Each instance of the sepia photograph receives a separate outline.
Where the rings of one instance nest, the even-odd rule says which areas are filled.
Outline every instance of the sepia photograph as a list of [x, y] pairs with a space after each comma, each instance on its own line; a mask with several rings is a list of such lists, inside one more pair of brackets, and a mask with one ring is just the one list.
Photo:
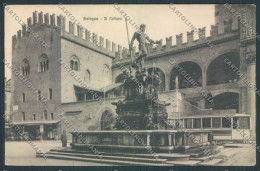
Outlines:
[[171, 166], [256, 166], [256, 154], [260, 149], [256, 142], [256, 99], [260, 92], [256, 86], [256, 41], [260, 41], [260, 36], [256, 31], [256, 4], [176, 4], [172, 3], [166, 4], [66, 4], [60, 3], [56, 4], [18, 5], [4, 3], [2, 9], [4, 13], [4, 45], [5, 55], [3, 59], [5, 74], [4, 108], [5, 166]]

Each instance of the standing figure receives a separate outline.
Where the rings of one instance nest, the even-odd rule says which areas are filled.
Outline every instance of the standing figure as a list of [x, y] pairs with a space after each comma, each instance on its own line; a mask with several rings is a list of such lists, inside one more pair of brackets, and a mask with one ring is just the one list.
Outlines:
[[141, 62], [140, 63], [140, 69], [142, 69], [143, 58], [147, 56], [146, 40], [151, 44], [155, 43], [159, 43], [159, 41], [156, 41], [156, 42], [152, 40], [145, 34], [145, 30], [146, 28], [145, 24], [141, 24], [139, 30], [140, 31], [135, 32], [133, 36], [130, 44], [129, 47], [130, 52], [131, 52], [133, 45], [135, 39], [138, 39], [137, 40], [139, 44], [139, 56], [138, 58], [133, 60], [133, 64], [132, 66], [138, 70], [139, 68], [137, 65], [137, 63]]
[[61, 135], [62, 148], [63, 147], [67, 147], [67, 139], [66, 132], [64, 129], [63, 132]]

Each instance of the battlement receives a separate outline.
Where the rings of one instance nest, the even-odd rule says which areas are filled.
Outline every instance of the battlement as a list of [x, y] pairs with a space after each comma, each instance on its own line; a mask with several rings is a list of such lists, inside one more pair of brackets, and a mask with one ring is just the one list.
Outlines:
[[[35, 25], [39, 25], [51, 27], [61, 30], [61, 36], [70, 40], [75, 41], [82, 44], [95, 50], [106, 54], [114, 57], [118, 60], [129, 58], [132, 56], [138, 56], [139, 54], [134, 46], [131, 52], [126, 48], [111, 41], [93, 32], [92, 33], [86, 28], [81, 25], [77, 25], [71, 21], [68, 22], [69, 26], [67, 31], [66, 28], [66, 17], [60, 15], [56, 17], [55, 14], [49, 15], [48, 13], [44, 14], [41, 12], [34, 11], [32, 18], [30, 16], [27, 20], [27, 25], [23, 25], [21, 30], [17, 31], [17, 35], [12, 36], [13, 41], [13, 45], [23, 37], [28, 35], [28, 27]], [[166, 44], [162, 44], [162, 38], [157, 45], [152, 45], [148, 44], [147, 47], [148, 55], [153, 54], [157, 54], [164, 52], [186, 48], [202, 44], [210, 45], [219, 35], [232, 33], [238, 29], [238, 25], [237, 21], [232, 21], [230, 18], [228, 21], [224, 21], [215, 25], [211, 25], [210, 36], [206, 37], [206, 27], [195, 29], [187, 33], [187, 39], [185, 42], [183, 39], [183, 33], [176, 35], [176, 42], [173, 46], [173, 42], [172, 36], [166, 38]], [[194, 40], [194, 34], [198, 34], [199, 38], [196, 40]]]
[[35, 11], [32, 16], [27, 19], [27, 24], [22, 26], [22, 30], [17, 31], [17, 35], [14, 35], [12, 38], [13, 46], [20, 40], [24, 37], [29, 35], [29, 30], [33, 32], [33, 29], [34, 25], [38, 25], [52, 27], [56, 29], [60, 29], [61, 31], [61, 36], [64, 37], [71, 39], [71, 40], [79, 42], [91, 48], [114, 57], [115, 56], [119, 53], [120, 58], [122, 57], [121, 53], [123, 53], [125, 58], [127, 56], [128, 50], [124, 47], [115, 43], [93, 32], [91, 33], [87, 28], [82, 26], [83, 25], [77, 25], [71, 21], [68, 21], [69, 27], [67, 31], [66, 28], [66, 19], [67, 18], [62, 15], [56, 16], [55, 14], [49, 15], [49, 13], [43, 14], [43, 12], [39, 12]]
[[[237, 21], [233, 21], [229, 19], [230, 20], [225, 20], [221, 23], [218, 23], [214, 25], [211, 25], [210, 34], [209, 36], [206, 36], [206, 27], [198, 28], [186, 33], [187, 37], [186, 42], [183, 38], [183, 33], [182, 33], [175, 35], [176, 39], [174, 44], [172, 36], [168, 37], [166, 37], [165, 42], [165, 44], [162, 44], [162, 38], [158, 44], [153, 46], [149, 44], [147, 44], [148, 57], [150, 56], [159, 55], [166, 52], [174, 51], [178, 51], [182, 49], [188, 49], [197, 46], [206, 46], [210, 47], [214, 45], [214, 43], [212, 42], [219, 40], [224, 39], [228, 37], [233, 36], [238, 34], [238, 25]], [[120, 60], [126, 57], [124, 56], [122, 52], [120, 55], [119, 51], [116, 55], [116, 59]], [[136, 52], [135, 53], [135, 48], [134, 48], [130, 55], [134, 55], [136, 58], [139, 54], [140, 53]], [[194, 34], [198, 34], [198, 39], [194, 39]], [[129, 54], [126, 58], [130, 58]]]

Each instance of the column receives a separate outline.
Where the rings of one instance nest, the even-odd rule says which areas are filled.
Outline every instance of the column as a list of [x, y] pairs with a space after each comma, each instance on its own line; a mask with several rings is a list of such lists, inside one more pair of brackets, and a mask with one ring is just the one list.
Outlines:
[[170, 89], [170, 74], [165, 74], [165, 91], [169, 91]]
[[222, 128], [222, 116], [220, 119], [220, 128]]
[[248, 85], [247, 83], [248, 105], [248, 113], [251, 117], [251, 123], [250, 123], [252, 130], [251, 128], [250, 135], [254, 141], [256, 138], [256, 117], [256, 93], [254, 89], [255, 88], [254, 85], [256, 85], [256, 54], [255, 52], [251, 52], [246, 55], [246, 57], [248, 66], [247, 67], [247, 76], [249, 83]]
[[172, 135], [170, 134], [168, 134], [168, 145], [171, 146], [172, 144]]
[[43, 140], [44, 126], [42, 123], [40, 126], [40, 140], [42, 141]]
[[231, 117], [231, 129], [233, 129], [233, 124], [234, 120], [233, 122], [233, 117]]
[[203, 128], [202, 117], [201, 119], [201, 128]]
[[233, 124], [233, 117], [231, 117], [231, 142], [232, 140], [232, 136]]
[[147, 135], [146, 143], [148, 147], [149, 145], [150, 147], [150, 139], [151, 137], [149, 132]]
[[174, 90], [178, 90], [179, 88], [179, 79], [177, 75], [175, 78], [175, 87], [176, 89]]
[[205, 70], [203, 66], [202, 73], [202, 84], [203, 90], [207, 85], [207, 77], [206, 68]]
[[213, 118], [210, 118], [211, 123], [211, 127], [209, 128], [213, 128]]
[[183, 133], [183, 145], [186, 145], [187, 141], [186, 143], [187, 139], [186, 141], [187, 136], [186, 138], [185, 133]]
[[192, 119], [192, 130], [194, 127], [194, 123], [193, 125], [194, 119]]
[[175, 146], [176, 145], [175, 134], [174, 132], [173, 137], [173, 145]]

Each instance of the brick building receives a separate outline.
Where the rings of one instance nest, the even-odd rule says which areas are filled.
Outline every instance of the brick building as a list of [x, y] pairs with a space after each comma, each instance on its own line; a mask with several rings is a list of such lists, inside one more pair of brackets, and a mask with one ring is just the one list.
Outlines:
[[[12, 100], [14, 108], [14, 122], [19, 125], [34, 138], [52, 139], [57, 138], [61, 129], [65, 129], [63, 123], [59, 122], [59, 114], [63, 113], [66, 119], [79, 131], [105, 129], [113, 121], [113, 117], [116, 113], [115, 108], [111, 103], [124, 99], [124, 91], [120, 86], [122, 67], [128, 68], [131, 64], [131, 59], [128, 55], [127, 49], [101, 37], [94, 33], [83, 32], [83, 29], [69, 21], [69, 30], [65, 29], [65, 17], [34, 12], [32, 18], [28, 18], [28, 24], [47, 44], [47, 48], [41, 46], [33, 41], [25, 27], [13, 36], [12, 55], [12, 65], [20, 69], [21, 74], [37, 88], [39, 93], [49, 99], [45, 105], [13, 72], [12, 79]], [[256, 54], [255, 37], [250, 36], [249, 32], [239, 21], [235, 19], [224, 5], [215, 5], [215, 20], [216, 24], [211, 26], [210, 35], [207, 39], [214, 45], [211, 49], [200, 36], [199, 40], [194, 40], [194, 32], [187, 32], [187, 41], [183, 40], [183, 34], [176, 35], [176, 44], [173, 45], [172, 37], [166, 38], [166, 45], [159, 44], [155, 47], [148, 46], [148, 55], [145, 60], [145, 67], [149, 70], [153, 69], [158, 71], [161, 79], [159, 99], [171, 103], [167, 109], [169, 114], [181, 117], [200, 116], [207, 116], [243, 114], [249, 116], [250, 120], [245, 120], [250, 126], [250, 133], [254, 136], [255, 128], [255, 92], [226, 64], [225, 60], [237, 66], [250, 82], [255, 85], [255, 58]], [[232, 5], [234, 9], [241, 14], [244, 20], [255, 29], [255, 5]], [[192, 77], [204, 91], [212, 95], [214, 104], [209, 104], [204, 95], [191, 85], [184, 76], [171, 65], [169, 61], [176, 63]], [[103, 103], [99, 103], [89, 92], [97, 93]], [[205, 27], [199, 29], [199, 34], [205, 36]], [[69, 73], [60, 60], [72, 69]], [[192, 119], [191, 124], [193, 128], [197, 121]], [[190, 120], [186, 119], [184, 123], [190, 125]], [[87, 84], [87, 88], [82, 85], [82, 81]], [[134, 48], [132, 54], [138, 55]], [[221, 128], [224, 121], [221, 117]], [[97, 40], [101, 46], [96, 45]], [[211, 125], [215, 122], [212, 118]], [[203, 120], [198, 121], [202, 125]]]

